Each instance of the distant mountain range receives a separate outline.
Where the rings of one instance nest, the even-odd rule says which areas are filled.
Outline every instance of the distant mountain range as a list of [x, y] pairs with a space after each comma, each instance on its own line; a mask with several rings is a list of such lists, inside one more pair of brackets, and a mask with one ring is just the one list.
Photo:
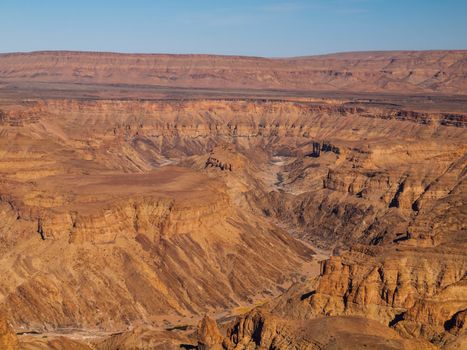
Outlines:
[[467, 50], [457, 51], [416, 51], [354, 52], [325, 55], [278, 59], [238, 56], [103, 53], [95, 52], [49, 51], [0, 54], [0, 82], [43, 82], [97, 84], [121, 84], [197, 88], [266, 89], [313, 91], [386, 92], [458, 94], [467, 94]]

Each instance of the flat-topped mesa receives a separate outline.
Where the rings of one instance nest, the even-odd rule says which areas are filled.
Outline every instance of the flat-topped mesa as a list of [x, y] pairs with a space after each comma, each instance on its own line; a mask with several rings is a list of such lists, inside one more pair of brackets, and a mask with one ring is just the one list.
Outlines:
[[71, 243], [79, 243], [90, 242], [96, 244], [102, 244], [115, 242], [119, 238], [125, 237], [130, 239], [134, 238], [140, 233], [146, 234], [153, 240], [158, 240], [161, 236], [171, 211], [174, 205], [174, 201], [168, 198], [149, 197], [145, 198], [136, 198], [112, 202], [104, 202], [101, 208], [93, 205], [94, 209], [92, 213], [86, 211], [82, 212], [78, 209], [72, 209], [68, 211], [58, 212], [54, 210], [41, 210], [42, 215], [38, 220], [38, 232], [43, 240], [65, 240]]
[[[41, 190], [30, 190], [26, 198], [20, 198], [16, 201], [23, 204], [17, 206], [18, 216], [24, 220], [37, 220], [37, 232], [41, 239], [64, 240], [76, 242], [110, 243], [123, 235], [132, 239], [138, 234], [146, 234], [153, 241], [159, 240], [161, 236], [167, 236], [191, 232], [199, 227], [226, 217], [230, 206], [228, 196], [223, 192], [221, 183], [205, 179], [201, 176], [181, 168], [167, 167], [148, 174], [138, 174], [95, 176], [86, 176], [82, 185], [73, 185], [74, 181], [79, 181], [76, 177], [62, 177], [58, 176], [39, 180]], [[180, 181], [178, 188], [174, 183], [163, 185], [170, 178]], [[58, 201], [45, 201], [47, 195], [54, 196]], [[190, 185], [198, 186], [191, 189]]]
[[264, 89], [366, 92], [370, 91], [426, 93], [465, 93], [467, 88], [462, 77], [465, 59], [467, 51], [405, 51], [348, 53], [281, 59], [272, 59], [253, 57], [201, 55], [176, 55], [126, 54], [87, 52], [42, 52], [7, 54], [0, 55], [0, 77], [3, 81], [19, 83], [24, 82], [40, 82], [94, 84], [153, 85], [169, 87], [227, 89]]
[[[237, 306], [253, 295], [266, 296], [274, 295], [296, 275], [295, 267], [311, 257], [311, 251], [278, 228], [232, 203], [223, 178], [202, 170], [196, 170], [169, 165], [145, 173], [116, 173], [44, 176], [33, 181], [17, 182], [9, 180], [2, 184], [2, 190], [14, 190], [12, 198], [2, 197], [0, 212], [3, 227], [11, 227], [1, 238], [6, 240], [2, 252], [18, 249], [26, 249], [1, 268], [1, 273], [5, 278], [0, 289], [0, 300], [5, 306], [15, 327], [23, 330], [68, 327], [88, 327], [109, 330], [120, 329], [140, 320], [153, 327], [159, 315], [174, 314], [187, 317], [214, 310]], [[273, 253], [277, 258], [272, 262], [266, 261]], [[22, 275], [35, 276], [24, 280]]]

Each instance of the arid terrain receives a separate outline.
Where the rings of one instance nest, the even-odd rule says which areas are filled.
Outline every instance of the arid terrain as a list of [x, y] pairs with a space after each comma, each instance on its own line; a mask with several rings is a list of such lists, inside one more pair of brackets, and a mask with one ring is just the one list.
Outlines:
[[55, 350], [204, 349], [467, 349], [467, 51], [364, 52], [282, 59], [197, 55], [143, 55], [81, 52], [48, 52], [0, 54], [0, 349]]

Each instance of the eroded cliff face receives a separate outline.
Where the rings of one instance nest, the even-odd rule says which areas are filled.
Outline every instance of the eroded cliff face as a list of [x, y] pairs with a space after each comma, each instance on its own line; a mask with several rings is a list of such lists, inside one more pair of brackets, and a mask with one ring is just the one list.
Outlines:
[[[104, 350], [118, 344], [133, 344], [137, 337], [147, 337], [147, 331], [138, 326], [160, 327], [171, 314], [184, 321], [210, 311], [213, 315], [237, 306], [271, 298], [298, 282], [282, 296], [266, 305], [259, 317], [255, 310], [236, 323], [222, 342], [207, 320], [204, 325], [206, 342], [241, 348], [335, 348], [349, 336], [358, 344], [386, 344], [388, 348], [455, 344], [465, 333], [466, 218], [465, 205], [466, 146], [465, 141], [465, 114], [403, 110], [394, 107], [356, 106], [328, 101], [319, 103], [259, 100], [123, 101], [47, 100], [3, 107], [0, 122], [0, 217], [1, 263], [0, 300], [17, 330], [50, 330], [66, 327], [120, 331], [128, 327], [134, 329], [100, 344]], [[298, 238], [333, 252], [336, 256], [323, 263], [318, 278], [306, 266], [315, 263], [312, 250]], [[337, 326], [324, 335], [318, 333], [320, 322], [333, 323]], [[366, 326], [364, 331], [351, 326], [352, 322]]]
[[[259, 309], [254, 310], [237, 320], [228, 332], [223, 344], [228, 344], [227, 348], [270, 348], [285, 349], [292, 344], [298, 349], [327, 349], [334, 340], [327, 339], [319, 342], [328, 332], [340, 339], [337, 329], [323, 327], [323, 323], [342, 318], [355, 325], [357, 321], [350, 321], [355, 316], [377, 321], [355, 330], [349, 325], [345, 326], [348, 342], [353, 337], [362, 340], [359, 333], [367, 329], [374, 337], [380, 328], [383, 339], [397, 333], [407, 339], [419, 339], [414, 344], [409, 341], [391, 346], [385, 341], [390, 348], [410, 348], [418, 346], [430, 349], [430, 343], [444, 348], [455, 348], [466, 344], [464, 314], [467, 303], [465, 274], [466, 268], [462, 249], [448, 251], [434, 251], [416, 250], [407, 247], [395, 250], [368, 250], [364, 253], [352, 251], [322, 262], [320, 277], [302, 284], [297, 284], [280, 297]], [[294, 333], [304, 326], [318, 321], [320, 326], [318, 331], [307, 331], [308, 336], [314, 341], [304, 341]], [[381, 348], [380, 340], [375, 337], [365, 341], [370, 348]]]
[[[65, 199], [59, 203], [46, 203], [29, 198], [27, 203], [13, 199], [3, 213], [15, 226], [9, 248], [4, 257], [8, 264], [4, 265], [2, 273], [6, 278], [2, 288], [3, 301], [10, 312], [11, 319], [18, 328], [49, 329], [64, 327], [98, 327], [109, 330], [122, 328], [139, 321], [156, 324], [161, 316], [173, 314], [185, 317], [205, 311], [234, 307], [254, 296], [269, 296], [277, 292], [281, 285], [286, 286], [292, 275], [301, 275], [294, 268], [312, 255], [311, 251], [279, 229], [232, 205], [221, 181], [217, 181], [181, 168], [166, 167], [150, 174], [108, 175], [104, 178], [90, 176], [78, 186], [74, 179], [54, 177], [38, 186], [52, 198], [58, 192]], [[266, 258], [273, 254], [278, 260], [271, 262]], [[274, 252], [279, 248], [283, 253], [282, 258]], [[73, 189], [68, 181], [76, 184]]]
[[360, 349], [364, 348], [373, 349], [436, 349], [436, 347], [422, 340], [408, 339], [403, 338], [394, 331], [378, 323], [367, 318], [351, 316], [337, 316], [319, 317], [307, 320], [286, 320], [263, 310], [256, 309], [246, 315], [228, 331], [227, 336], [222, 343], [224, 349], [234, 349], [238, 350], [249, 349], [275, 349], [279, 350], [296, 349], [328, 350], [335, 349]]
[[0, 55], [0, 77], [3, 81], [24, 82], [39, 82], [95, 84], [156, 85], [176, 87], [221, 88], [257, 88], [292, 90], [308, 90], [371, 91], [440, 92], [457, 94], [466, 90], [464, 75], [466, 51], [426, 51], [372, 52], [350, 53], [283, 59], [270, 59], [255, 57], [199, 55], [147, 55], [82, 52], [43, 52], [8, 54]]
[[416, 143], [407, 143], [403, 146], [396, 141], [392, 144], [369, 145], [367, 150], [355, 149], [344, 149], [341, 155], [325, 154], [317, 158], [312, 157], [291, 163], [281, 174], [284, 189], [299, 195], [287, 196], [285, 202], [281, 195], [272, 192], [262, 199], [264, 209], [296, 227], [300, 237], [311, 240], [315, 237], [325, 238], [330, 246], [343, 244], [349, 246], [356, 242], [373, 245], [390, 244], [400, 241], [417, 246], [435, 246], [445, 243], [453, 243], [463, 238], [457, 233], [463, 232], [465, 215], [464, 207], [466, 150], [463, 144], [442, 145], [434, 145], [433, 141], [420, 140]]

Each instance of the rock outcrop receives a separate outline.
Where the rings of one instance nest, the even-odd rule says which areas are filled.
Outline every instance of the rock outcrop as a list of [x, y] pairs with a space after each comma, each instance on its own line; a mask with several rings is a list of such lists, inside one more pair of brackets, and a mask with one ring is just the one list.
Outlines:
[[205, 315], [199, 323], [197, 329], [198, 344], [197, 346], [198, 350], [209, 350], [222, 349], [222, 343], [223, 337], [220, 332], [217, 325], [215, 320], [206, 315]]
[[0, 349], [7, 350], [19, 350], [19, 342], [17, 337], [15, 333], [12, 329], [7, 320], [3, 315], [4, 314], [0, 314]]
[[[267, 348], [276, 342], [283, 343], [285, 338], [296, 341], [297, 337], [289, 335], [290, 329], [279, 325], [293, 323], [314, 322], [324, 317], [321, 322], [333, 322], [333, 318], [350, 317], [363, 317], [367, 320], [372, 319], [376, 328], [390, 327], [406, 339], [424, 339], [423, 346], [428, 348], [430, 343], [440, 346], [449, 346], [456, 343], [466, 330], [464, 321], [467, 299], [465, 294], [467, 265], [463, 250], [452, 248], [449, 253], [433, 250], [406, 248], [392, 251], [364, 248], [365, 252], [351, 251], [322, 262], [320, 277], [305, 283], [295, 285], [280, 297], [259, 309], [254, 310], [241, 318], [231, 327], [227, 337], [234, 344], [244, 344], [254, 341], [258, 346]], [[307, 348], [302, 344], [297, 348]], [[327, 347], [317, 346], [321, 350]]]
[[232, 164], [228, 163], [223, 163], [217, 159], [210, 156], [209, 157], [206, 161], [205, 168], [211, 167], [218, 168], [223, 171], [232, 171]]
[[238, 350], [249, 349], [275, 349], [279, 350], [296, 349], [300, 350], [311, 349], [315, 350], [352, 349], [435, 349], [435, 347], [426, 342], [421, 341], [404, 339], [392, 330], [374, 321], [360, 317], [343, 316], [321, 317], [310, 320], [303, 320], [299, 321], [283, 319], [261, 310], [255, 310], [242, 318], [231, 328], [225, 341], [225, 348]]

